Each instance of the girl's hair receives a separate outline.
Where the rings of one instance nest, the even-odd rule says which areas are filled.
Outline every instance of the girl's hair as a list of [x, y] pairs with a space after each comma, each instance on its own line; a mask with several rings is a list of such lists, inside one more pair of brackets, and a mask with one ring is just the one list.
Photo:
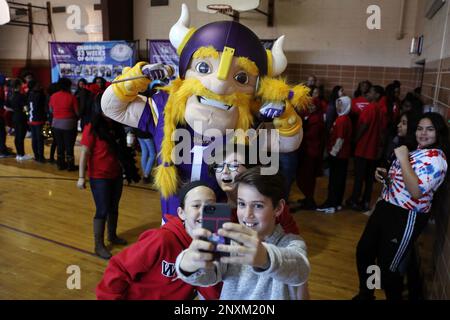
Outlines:
[[193, 189], [202, 186], [210, 189], [215, 193], [213, 189], [206, 182], [200, 181], [191, 181], [193, 182], [188, 182], [181, 186], [177, 194], [180, 201], [180, 206], [183, 210], [185, 207], [185, 199], [188, 193]]
[[13, 92], [14, 91], [19, 91], [23, 83], [22, 80], [18, 79], [15, 79], [12, 83]]
[[439, 149], [443, 151], [446, 157], [448, 163], [450, 154], [449, 153], [450, 150], [449, 145], [449, 132], [448, 127], [443, 117], [439, 113], [433, 112], [427, 112], [420, 117], [418, 122], [423, 119], [429, 119], [432, 123], [433, 126], [436, 131], [436, 142], [432, 145], [427, 148], [434, 148]]
[[402, 105], [408, 102], [411, 104], [411, 109], [418, 113], [422, 114], [423, 112], [423, 102], [417, 97], [412, 93], [410, 92], [408, 93], [407, 93], [405, 97], [402, 101], [401, 103]]
[[[116, 139], [122, 140], [125, 136], [125, 132], [122, 126], [114, 121], [113, 120], [111, 129], [107, 121], [103, 115], [101, 107], [101, 94], [97, 94], [99, 95], [95, 96], [92, 110], [91, 131], [93, 135], [104, 141], [106, 141], [111, 152], [118, 155], [119, 151], [119, 147], [118, 143]], [[111, 134], [110, 129], [114, 130], [114, 134]]]
[[392, 121], [393, 117], [393, 113], [394, 105], [396, 101], [395, 95], [395, 91], [398, 87], [394, 86], [396, 85], [392, 83], [386, 86], [385, 91], [386, 99], [387, 113], [389, 121]]
[[70, 92], [72, 84], [71, 80], [63, 77], [64, 78], [60, 78], [58, 82], [60, 90], [68, 92]]
[[409, 150], [415, 150], [417, 147], [417, 142], [415, 134], [416, 134], [417, 126], [421, 115], [416, 112], [412, 110], [411, 111], [403, 112], [400, 116], [400, 121], [403, 116], [405, 116], [407, 120], [407, 132], [405, 137], [400, 137], [400, 145], [405, 145], [407, 146]]
[[320, 100], [324, 100], [325, 98], [325, 90], [323, 85], [320, 85], [316, 87], [319, 93], [318, 97]]
[[379, 93], [380, 99], [385, 95], [385, 91], [384, 88], [378, 85], [374, 85], [370, 87], [372, 88], [370, 89], [373, 89], [378, 95]]
[[339, 92], [343, 87], [339, 85], [338, 85], [333, 88], [331, 93], [330, 96], [329, 102], [333, 105], [335, 106], [336, 105], [336, 101], [339, 97]]
[[273, 175], [261, 175], [261, 167], [257, 166], [249, 169], [239, 174], [235, 179], [235, 185], [237, 189], [241, 183], [243, 184], [251, 186], [257, 189], [260, 194], [271, 199], [274, 208], [277, 207], [281, 199], [284, 199], [285, 190], [284, 189], [284, 180], [282, 176], [279, 172]]
[[78, 86], [81, 82], [82, 83], [85, 85], [89, 84], [88, 83], [86, 79], [84, 78], [80, 78], [77, 83]]
[[367, 83], [369, 87], [369, 90], [372, 86], [372, 83], [370, 81], [366, 80], [365, 81], [361, 81], [358, 85], [358, 87], [356, 91], [354, 93], [354, 98], [360, 97], [362, 95], [361, 86], [365, 83]]

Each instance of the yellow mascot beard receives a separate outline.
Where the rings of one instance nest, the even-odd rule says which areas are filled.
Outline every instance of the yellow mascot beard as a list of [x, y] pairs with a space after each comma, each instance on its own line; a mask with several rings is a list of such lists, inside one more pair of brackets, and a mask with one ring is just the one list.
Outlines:
[[238, 118], [234, 127], [228, 129], [237, 129], [248, 130], [251, 126], [253, 122], [253, 115], [259, 111], [260, 103], [252, 94], [236, 93], [229, 95], [218, 95], [205, 88], [198, 79], [192, 78], [183, 80], [177, 77], [169, 86], [163, 89], [170, 95], [164, 109], [164, 136], [162, 142], [160, 154], [161, 164], [156, 167], [154, 172], [155, 180], [155, 187], [159, 189], [164, 198], [168, 198], [176, 193], [179, 185], [179, 176], [177, 170], [172, 161], [172, 155], [175, 145], [173, 135], [178, 125], [186, 125], [185, 115], [187, 99], [194, 95], [216, 100], [237, 108], [238, 112]]

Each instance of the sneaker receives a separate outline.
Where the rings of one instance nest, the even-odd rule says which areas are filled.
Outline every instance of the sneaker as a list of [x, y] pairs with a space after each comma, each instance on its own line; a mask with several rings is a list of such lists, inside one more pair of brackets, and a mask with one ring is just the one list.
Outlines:
[[27, 160], [32, 160], [33, 158], [33, 157], [29, 155], [25, 155], [23, 156], [22, 156], [20, 160], [24, 161]]
[[334, 207], [327, 207], [325, 208], [317, 208], [316, 211], [322, 212], [326, 214], [332, 214], [336, 212], [336, 208]]
[[16, 161], [21, 161], [22, 160], [22, 156], [16, 155]]
[[340, 205], [339, 205], [336, 207], [336, 211], [340, 211], [344, 208]]

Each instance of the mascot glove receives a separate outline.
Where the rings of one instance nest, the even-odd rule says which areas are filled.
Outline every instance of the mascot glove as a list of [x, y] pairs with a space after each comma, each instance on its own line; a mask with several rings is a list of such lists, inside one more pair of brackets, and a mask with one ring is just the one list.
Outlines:
[[[146, 90], [151, 81], [150, 79], [146, 78], [138, 79], [120, 82], [112, 85], [115, 94], [121, 101], [126, 102], [130, 102], [135, 99], [139, 92], [142, 92]], [[138, 62], [133, 68], [125, 67], [122, 72], [122, 75], [116, 78], [115, 80], [120, 80], [128, 78], [136, 77], [144, 75], [141, 69], [148, 63], [144, 62]]]
[[261, 108], [260, 113], [265, 119], [270, 120], [271, 120], [282, 115], [285, 110], [285, 106], [284, 102], [265, 102]]
[[288, 105], [285, 112], [279, 117], [274, 119], [273, 122], [274, 127], [279, 131], [280, 136], [284, 136], [289, 137], [293, 136], [297, 134], [301, 131], [302, 127], [302, 121], [292, 106], [293, 105]]

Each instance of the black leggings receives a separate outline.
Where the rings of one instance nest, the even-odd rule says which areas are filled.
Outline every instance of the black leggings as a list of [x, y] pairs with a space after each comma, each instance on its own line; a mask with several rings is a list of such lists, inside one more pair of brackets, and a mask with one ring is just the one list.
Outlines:
[[27, 133], [28, 127], [26, 122], [15, 122], [15, 137], [14, 141], [16, 149], [16, 152], [18, 156], [24, 156], [25, 154], [24, 145], [24, 141]]
[[427, 224], [429, 214], [411, 211], [402, 208], [389, 203], [381, 199], [377, 204], [373, 213], [370, 217], [363, 233], [358, 243], [356, 255], [358, 272], [360, 285], [360, 292], [366, 294], [373, 294], [373, 290], [368, 288], [367, 283], [368, 278], [374, 273], [368, 271], [368, 266], [379, 265], [381, 273], [381, 286], [385, 291], [387, 299], [398, 300], [402, 298], [403, 284], [403, 276], [399, 270], [399, 267], [404, 257]]

